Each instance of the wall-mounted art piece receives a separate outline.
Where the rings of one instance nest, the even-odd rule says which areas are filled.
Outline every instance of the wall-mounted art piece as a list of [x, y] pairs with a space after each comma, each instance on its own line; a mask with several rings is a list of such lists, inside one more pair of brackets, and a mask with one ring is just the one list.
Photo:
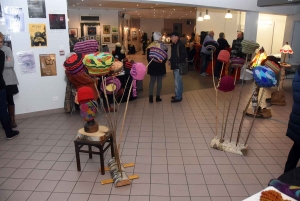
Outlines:
[[41, 76], [55, 76], [57, 75], [56, 62], [56, 55], [54, 54], [40, 54], [39, 56], [40, 60]]
[[96, 35], [97, 31], [96, 33], [96, 27], [89, 27], [87, 28], [88, 34], [89, 36], [94, 35]]
[[117, 43], [118, 41], [118, 34], [112, 34], [112, 43]]
[[95, 40], [100, 41], [101, 40], [101, 36], [100, 35], [96, 35]]
[[50, 29], [66, 29], [66, 19], [65, 14], [49, 14], [49, 19]]
[[103, 43], [111, 43], [111, 37], [109, 36], [103, 36]]
[[118, 27], [113, 27], [111, 28], [112, 32], [113, 33], [118, 33]]
[[29, 19], [30, 18], [46, 18], [46, 13], [45, 0], [27, 0], [28, 8]]
[[132, 36], [132, 41], [137, 41], [138, 35], [137, 36], [137, 31], [135, 30], [131, 32], [133, 33], [131, 34]]
[[69, 35], [74, 35], [75, 38], [79, 37], [78, 36], [78, 29], [76, 28], [69, 28]]
[[110, 25], [103, 25], [103, 34], [110, 34]]
[[29, 24], [29, 31], [30, 35], [31, 47], [46, 47], [47, 45], [47, 39], [46, 28], [46, 24]]
[[4, 13], [5, 23], [7, 30], [7, 32], [12, 33], [10, 32], [16, 33], [21, 32], [25, 32], [25, 26], [24, 17], [24, 13], [22, 8], [9, 6], [5, 6], [4, 9]]

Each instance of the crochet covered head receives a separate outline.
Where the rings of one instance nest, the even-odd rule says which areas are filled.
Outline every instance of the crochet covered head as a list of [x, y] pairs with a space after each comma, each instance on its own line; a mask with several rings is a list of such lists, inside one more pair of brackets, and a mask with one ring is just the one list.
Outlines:
[[92, 88], [84, 86], [84, 87], [79, 88], [77, 92], [77, 97], [78, 101], [80, 104], [84, 102], [87, 102], [94, 99], [94, 93]]
[[108, 77], [104, 79], [100, 85], [101, 92], [102, 91], [107, 93], [105, 94], [111, 94], [116, 93], [120, 90], [121, 86], [121, 81], [116, 77]]
[[66, 59], [66, 60], [63, 65], [66, 70], [71, 74], [74, 75], [78, 75], [84, 72], [84, 66], [82, 62], [83, 58], [83, 55], [80, 53], [75, 53]]
[[211, 40], [209, 41], [208, 41], [203, 44], [205, 48], [209, 51], [213, 51], [213, 52], [217, 50], [215, 49], [217, 49], [219, 45], [216, 41], [212, 40]]
[[133, 79], [138, 80], [143, 80], [146, 74], [147, 70], [146, 66], [142, 63], [134, 63], [131, 69], [130, 73]]
[[239, 68], [243, 67], [243, 66], [245, 63], [245, 59], [241, 58], [231, 58], [231, 67], [234, 68]]
[[85, 40], [87, 41], [77, 42], [74, 46], [74, 50], [76, 53], [89, 54], [97, 51], [98, 49], [98, 42], [95, 40]]
[[166, 51], [163, 50], [163, 49], [156, 47], [151, 47], [149, 50], [149, 58], [156, 62], [161, 63], [165, 60], [166, 60], [168, 56], [166, 52]]
[[94, 76], [101, 75], [105, 75], [109, 73], [111, 67], [114, 62], [114, 58], [110, 53], [104, 52], [95, 52], [97, 53], [85, 55], [84, 60], [83, 58], [83, 63], [86, 67], [90, 75], [96, 75]]
[[265, 87], [267, 88], [275, 86], [277, 83], [276, 75], [275, 75], [274, 71], [267, 67], [263, 66], [258, 66], [253, 69], [253, 76], [255, 81], [259, 87]]
[[218, 56], [217, 60], [221, 62], [228, 63], [230, 58], [230, 53], [226, 50], [221, 50]]
[[252, 54], [256, 52], [254, 51], [260, 47], [260, 45], [259, 44], [253, 41], [245, 40], [244, 39], [241, 43], [242, 47], [242, 52], [245, 54]]
[[234, 82], [234, 78], [230, 76], [224, 76], [223, 78], [222, 76], [220, 83], [218, 87], [218, 90], [225, 92], [229, 92], [234, 90], [235, 86]]

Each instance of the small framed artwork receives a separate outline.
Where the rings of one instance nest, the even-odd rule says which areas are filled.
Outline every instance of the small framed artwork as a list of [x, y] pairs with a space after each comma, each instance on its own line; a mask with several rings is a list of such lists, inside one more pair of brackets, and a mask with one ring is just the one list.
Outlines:
[[112, 43], [117, 43], [118, 41], [118, 34], [112, 34]]
[[118, 27], [112, 27], [112, 33], [118, 33]]
[[89, 36], [84, 36], [84, 38], [83, 36], [84, 40], [89, 40]]
[[111, 43], [111, 37], [109, 36], [104, 36], [103, 39], [103, 43]]
[[78, 29], [76, 28], [69, 28], [69, 35], [74, 35], [75, 38], [79, 37], [78, 36]]
[[110, 25], [103, 25], [103, 34], [110, 34]]
[[89, 40], [95, 40], [95, 36], [89, 36]]
[[100, 35], [96, 35], [95, 40], [100, 41], [101, 39]]
[[132, 37], [132, 41], [137, 41], [138, 36], [137, 35], [137, 31], [132, 31], [132, 35], [131, 33]]
[[96, 35], [96, 27], [88, 27], [88, 34], [89, 36], [94, 35]]

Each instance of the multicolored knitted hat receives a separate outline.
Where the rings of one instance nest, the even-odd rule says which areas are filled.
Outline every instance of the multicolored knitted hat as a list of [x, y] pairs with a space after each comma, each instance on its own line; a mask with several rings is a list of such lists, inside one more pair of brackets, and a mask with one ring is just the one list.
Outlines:
[[123, 69], [123, 63], [119, 61], [115, 61], [112, 65], [109, 73], [109, 76], [117, 76], [122, 73]]
[[82, 118], [86, 121], [91, 121], [95, 118], [96, 114], [96, 109], [97, 103], [94, 101], [88, 101], [90, 102], [85, 102], [81, 104], [80, 105], [80, 114]]
[[273, 62], [274, 61], [267, 60], [264, 64], [264, 66], [268, 67], [273, 70], [276, 75], [280, 72], [280, 66]]
[[277, 83], [276, 75], [275, 75], [274, 71], [267, 67], [263, 66], [258, 66], [253, 69], [253, 75], [254, 79], [258, 86], [262, 87], [266, 87], [267, 88], [275, 86]]
[[84, 60], [83, 58], [83, 63], [86, 67], [87, 68], [90, 75], [96, 75], [94, 76], [101, 75], [99, 76], [105, 75], [109, 73], [112, 65], [114, 63], [114, 59], [112, 55], [110, 53], [104, 52], [95, 52], [97, 53], [85, 55]]
[[87, 41], [77, 42], [74, 46], [74, 50], [76, 53], [89, 54], [96, 52], [99, 48], [98, 46], [98, 42], [95, 40], [85, 40]]
[[109, 77], [105, 78], [100, 85], [100, 88], [102, 92], [106, 91], [106, 94], [113, 94], [115, 91], [115, 93], [119, 91], [121, 87], [121, 82], [118, 78], [114, 77]]
[[166, 60], [168, 56], [166, 52], [162, 49], [157, 47], [151, 47], [149, 51], [149, 58], [156, 62], [161, 63], [165, 60]]
[[221, 50], [218, 56], [217, 60], [221, 62], [228, 63], [230, 58], [230, 53], [226, 50]]
[[133, 79], [138, 80], [143, 80], [146, 74], [147, 70], [146, 66], [142, 63], [134, 63], [131, 69], [130, 73]]
[[66, 60], [63, 65], [68, 72], [73, 75], [78, 75], [84, 72], [84, 66], [82, 62], [83, 58], [83, 55], [81, 53], [73, 54], [69, 57]]
[[229, 92], [234, 90], [235, 86], [234, 82], [234, 78], [230, 76], [224, 76], [223, 78], [222, 76], [220, 83], [218, 87], [218, 91], [219, 90], [223, 92]]
[[231, 67], [234, 68], [239, 68], [243, 67], [243, 66], [245, 63], [245, 59], [241, 58], [231, 58]]
[[85, 87], [80, 87], [77, 92], [77, 98], [79, 103], [81, 104], [81, 103], [86, 101], [86, 102], [94, 99], [94, 93], [92, 88], [84, 86]]
[[242, 47], [242, 52], [245, 54], [251, 54], [255, 53], [255, 50], [261, 46], [257, 43], [253, 41], [245, 40], [244, 39], [241, 43]]
[[209, 41], [208, 41], [203, 44], [205, 48], [209, 51], [214, 51], [212, 52], [216, 51], [216, 50], [219, 46], [219, 45], [216, 41], [212, 40], [211, 40]]

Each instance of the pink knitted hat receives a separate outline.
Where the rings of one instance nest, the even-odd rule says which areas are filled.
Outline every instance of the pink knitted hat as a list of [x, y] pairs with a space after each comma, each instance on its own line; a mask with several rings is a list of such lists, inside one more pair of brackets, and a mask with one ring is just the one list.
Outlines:
[[218, 90], [222, 91], [223, 92], [229, 92], [233, 90], [234, 90], [235, 87], [234, 82], [234, 78], [230, 76], [225, 76], [221, 78], [220, 84], [218, 88]]
[[217, 60], [221, 62], [228, 63], [230, 58], [230, 53], [226, 50], [221, 50], [218, 56]]
[[147, 70], [146, 66], [144, 64], [140, 63], [134, 63], [131, 69], [130, 73], [133, 79], [138, 80], [143, 80], [146, 74]]
[[75, 44], [74, 49], [74, 50], [76, 53], [89, 54], [96, 52], [98, 49], [98, 42], [95, 40], [85, 40], [87, 41], [78, 42]]

